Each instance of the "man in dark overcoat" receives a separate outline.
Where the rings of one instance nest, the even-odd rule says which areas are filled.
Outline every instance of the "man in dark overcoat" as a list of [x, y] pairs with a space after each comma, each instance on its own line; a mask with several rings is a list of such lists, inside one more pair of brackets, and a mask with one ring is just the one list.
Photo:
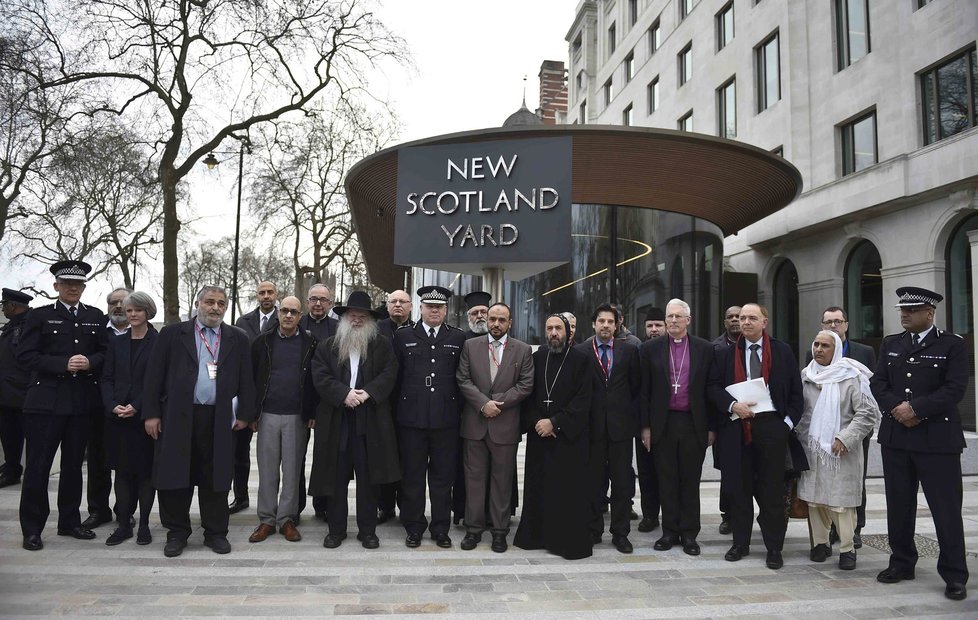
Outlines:
[[22, 461], [24, 438], [21, 420], [23, 401], [29, 382], [29, 373], [16, 357], [16, 352], [20, 345], [24, 327], [30, 309], [29, 304], [33, 297], [16, 290], [3, 288], [0, 304], [7, 323], [0, 328], [0, 442], [4, 455], [4, 462], [0, 467], [0, 488], [19, 484], [23, 472]]
[[363, 291], [353, 291], [345, 306], [338, 306], [333, 310], [341, 317], [337, 335], [318, 345], [312, 364], [313, 383], [321, 399], [313, 426], [315, 433], [313, 463], [309, 484], [309, 495], [329, 497], [327, 516], [329, 531], [324, 541], [325, 548], [337, 548], [346, 537], [348, 514], [347, 489], [352, 476], [356, 477], [356, 491], [358, 538], [365, 549], [376, 549], [380, 544], [375, 532], [377, 521], [377, 486], [394, 482], [400, 478], [397, 441], [391, 411], [391, 400], [397, 377], [397, 364], [390, 340], [379, 335], [376, 322], [377, 314], [371, 308], [369, 295]]
[[163, 555], [174, 557], [181, 554], [191, 533], [190, 509], [194, 485], [197, 489], [205, 544], [220, 555], [231, 551], [227, 539], [229, 512], [227, 497], [233, 478], [233, 431], [242, 429], [255, 419], [255, 392], [248, 337], [241, 329], [222, 323], [227, 307], [226, 291], [221, 287], [206, 286], [197, 294], [195, 318], [162, 328], [148, 366], [144, 386], [144, 407], [142, 415], [147, 433], [156, 440], [153, 482], [158, 491], [161, 523], [169, 531]]
[[56, 279], [54, 286], [59, 295], [54, 304], [31, 310], [25, 324], [17, 358], [31, 373], [31, 381], [24, 398], [22, 423], [26, 442], [27, 457], [20, 506], [20, 517], [25, 549], [33, 551], [42, 549], [41, 534], [50, 511], [48, 497], [48, 484], [53, 461], [60, 448], [61, 468], [58, 487], [58, 535], [82, 539], [95, 539], [94, 532], [82, 526], [79, 512], [82, 490], [82, 465], [93, 416], [101, 413], [101, 399], [98, 384], [107, 345], [106, 317], [99, 309], [80, 303], [91, 266], [81, 261], [60, 261], [50, 268]]

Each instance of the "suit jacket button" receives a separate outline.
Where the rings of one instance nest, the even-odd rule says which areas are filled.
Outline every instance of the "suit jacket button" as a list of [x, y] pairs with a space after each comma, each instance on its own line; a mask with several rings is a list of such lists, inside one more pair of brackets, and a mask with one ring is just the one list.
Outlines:
[[435, 388], [433, 387], [429, 389], [432, 391], [430, 392], [434, 392], [435, 390]]

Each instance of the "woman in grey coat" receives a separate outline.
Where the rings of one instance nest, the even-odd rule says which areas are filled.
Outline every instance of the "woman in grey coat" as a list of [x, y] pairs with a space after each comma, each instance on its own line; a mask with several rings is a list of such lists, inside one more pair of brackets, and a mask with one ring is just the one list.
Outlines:
[[801, 372], [804, 397], [804, 412], [796, 430], [808, 458], [810, 469], [802, 473], [798, 487], [798, 496], [809, 504], [809, 522], [814, 546], [811, 552], [811, 560], [823, 563], [831, 553], [829, 538], [830, 526], [834, 523], [841, 539], [839, 567], [844, 570], [855, 569], [856, 559], [853, 537], [856, 520], [856, 507], [861, 504], [863, 463], [862, 439], [872, 433], [880, 417], [879, 408], [870, 391], [869, 382], [871, 371], [858, 361], [843, 357], [843, 346], [840, 337], [827, 329], [817, 334], [812, 344], [813, 361]]

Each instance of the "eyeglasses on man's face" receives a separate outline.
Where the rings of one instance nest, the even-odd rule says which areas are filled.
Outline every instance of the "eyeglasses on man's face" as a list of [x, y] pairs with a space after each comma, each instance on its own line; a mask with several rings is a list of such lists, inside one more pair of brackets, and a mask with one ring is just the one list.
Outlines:
[[332, 304], [333, 300], [329, 298], [325, 297], [309, 297], [307, 301], [311, 304]]
[[824, 320], [820, 323], [824, 326], [838, 326], [847, 323], [847, 321], [843, 319], [832, 319], [828, 320]]

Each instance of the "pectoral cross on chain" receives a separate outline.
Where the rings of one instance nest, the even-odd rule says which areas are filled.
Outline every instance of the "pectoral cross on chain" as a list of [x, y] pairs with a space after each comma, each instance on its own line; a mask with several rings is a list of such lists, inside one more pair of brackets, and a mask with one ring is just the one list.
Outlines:
[[548, 399], [543, 401], [546, 405], [549, 412], [550, 406], [553, 402], [553, 400]]
[[672, 384], [672, 386], [674, 389], [674, 394], [678, 394], [678, 390], [681, 386], [681, 384], [677, 381], [676, 383]]

